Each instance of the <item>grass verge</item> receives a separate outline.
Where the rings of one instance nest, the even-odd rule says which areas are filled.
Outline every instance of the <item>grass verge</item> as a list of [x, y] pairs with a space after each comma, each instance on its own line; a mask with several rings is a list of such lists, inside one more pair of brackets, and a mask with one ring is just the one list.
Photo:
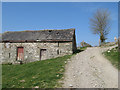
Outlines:
[[120, 58], [119, 60], [120, 54], [118, 51], [118, 47], [114, 48], [110, 50], [107, 50], [107, 51], [103, 53], [108, 60], [110, 60], [110, 61], [113, 65], [114, 66], [120, 70], [120, 64], [119, 66]]
[[58, 82], [58, 80], [60, 80], [63, 76], [63, 72], [64, 74], [65, 68], [64, 70], [65, 63], [67, 60], [67, 59], [71, 58], [72, 55], [67, 55], [65, 56], [56, 58], [42, 61], [31, 62], [31, 63], [19, 65], [2, 65], [2, 88], [32, 88], [36, 87], [43, 88], [53, 88], [58, 87], [60, 86]]
[[87, 49], [87, 47], [80, 47], [80, 50], [83, 51]]

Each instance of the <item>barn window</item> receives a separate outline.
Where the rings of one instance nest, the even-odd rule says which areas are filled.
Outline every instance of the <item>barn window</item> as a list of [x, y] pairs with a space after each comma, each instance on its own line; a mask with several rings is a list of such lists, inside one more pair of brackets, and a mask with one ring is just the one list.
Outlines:
[[10, 52], [9, 54], [9, 59], [10, 57]]
[[59, 55], [59, 50], [57, 50], [57, 54]]

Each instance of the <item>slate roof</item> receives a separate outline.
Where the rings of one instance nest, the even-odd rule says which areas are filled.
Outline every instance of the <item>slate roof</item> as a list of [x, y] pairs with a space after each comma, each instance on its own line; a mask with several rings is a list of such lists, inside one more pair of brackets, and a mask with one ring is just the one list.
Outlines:
[[60, 30], [45, 30], [31, 31], [21, 31], [7, 32], [3, 33], [2, 37], [2, 41], [5, 42], [5, 41], [14, 42], [23, 42], [27, 41], [25, 42], [36, 41], [72, 41], [73, 40], [73, 36], [75, 32], [75, 29], [64, 29]]

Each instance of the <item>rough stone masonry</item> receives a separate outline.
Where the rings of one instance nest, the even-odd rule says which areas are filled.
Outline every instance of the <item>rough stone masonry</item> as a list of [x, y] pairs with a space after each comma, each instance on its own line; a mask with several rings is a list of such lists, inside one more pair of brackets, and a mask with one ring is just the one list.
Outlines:
[[44, 60], [61, 56], [65, 55], [72, 54], [76, 51], [76, 44], [75, 29], [63, 29], [61, 30], [47, 30], [29, 31], [22, 31], [6, 32], [2, 34], [2, 39], [0, 41], [1, 41], [0, 46], [2, 46], [2, 51], [0, 53], [2, 61], [2, 63], [10, 63], [14, 64], [21, 61], [24, 62], [30, 62]]

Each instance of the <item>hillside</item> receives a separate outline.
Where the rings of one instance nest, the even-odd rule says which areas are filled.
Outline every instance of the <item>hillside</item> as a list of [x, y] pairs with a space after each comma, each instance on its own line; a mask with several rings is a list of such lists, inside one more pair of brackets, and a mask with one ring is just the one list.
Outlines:
[[67, 56], [60, 57], [53, 59], [52, 59], [41, 61], [34, 62], [26, 64], [20, 65], [3, 65], [2, 68], [2, 82], [3, 80], [2, 85], [3, 83], [2, 87], [5, 88], [52, 88], [57, 87], [60, 85], [56, 82], [59, 80], [63, 77], [64, 67], [65, 63], [66, 65], [66, 60], [70, 58], [73, 55], [65, 55]]

